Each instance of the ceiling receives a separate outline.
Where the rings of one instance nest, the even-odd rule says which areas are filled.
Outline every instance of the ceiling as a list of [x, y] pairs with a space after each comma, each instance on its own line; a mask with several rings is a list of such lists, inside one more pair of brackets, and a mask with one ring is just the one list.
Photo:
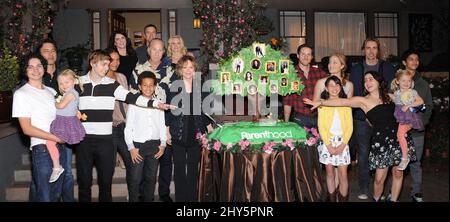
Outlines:
[[[437, 7], [443, 6], [448, 8], [448, 0], [431, 0], [427, 1], [417, 0], [258, 0], [261, 5], [265, 5], [269, 8], [286, 9], [292, 10], [301, 9], [326, 10], [351, 10], [355, 11], [362, 10], [375, 10], [396, 11], [414, 9], [425, 10], [437, 5]], [[88, 0], [70, 0], [68, 4], [68, 8], [89, 8], [93, 9], [106, 8], [137, 9], [154, 9], [169, 8], [173, 9], [180, 8], [192, 8], [192, 0]]]

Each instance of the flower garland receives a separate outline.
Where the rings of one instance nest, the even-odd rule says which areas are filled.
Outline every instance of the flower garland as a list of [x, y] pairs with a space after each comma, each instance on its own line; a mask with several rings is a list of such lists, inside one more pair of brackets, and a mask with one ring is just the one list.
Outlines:
[[193, 0], [193, 4], [194, 14], [202, 20], [203, 37], [202, 44], [205, 49], [205, 53], [210, 56], [211, 62], [218, 62], [220, 58], [227, 58], [240, 49], [249, 45], [256, 39], [256, 33], [252, 26], [256, 19], [255, 10], [256, 1], [254, 0], [243, 1], [237, 0], [218, 0], [214, 1], [206, 0]]
[[427, 108], [432, 108], [432, 114], [426, 129], [425, 134], [425, 142], [424, 147], [425, 157], [431, 162], [448, 161], [449, 143], [449, 130], [448, 132], [449, 124], [449, 76], [443, 78], [441, 77], [437, 77], [429, 78], [423, 77], [429, 84], [431, 92], [433, 104], [433, 107], [427, 107]]
[[308, 134], [307, 138], [308, 138], [305, 142], [306, 145], [311, 146], [321, 143], [321, 139], [320, 135], [317, 130], [316, 128], [311, 128], [303, 127]]
[[200, 44], [202, 55], [205, 55], [205, 61], [202, 69], [202, 73], [208, 73], [208, 63], [216, 63], [223, 59], [229, 58], [242, 48], [249, 46], [253, 42], [257, 39], [257, 34], [255, 30], [255, 25], [261, 18], [256, 9], [258, 1], [254, 0], [217, 0], [213, 1], [209, 0], [193, 0], [193, 7], [194, 15], [201, 20], [201, 27], [203, 31], [203, 37]]
[[[55, 15], [55, 9], [54, 5], [59, 3], [62, 0], [8, 0], [0, 3], [4, 12], [10, 13], [6, 17], [6, 23], [5, 42], [7, 43], [8, 47], [12, 49], [12, 53], [19, 58], [23, 58], [23, 56], [31, 52], [36, 45], [51, 32], [51, 28], [53, 27], [53, 19]], [[24, 22], [29, 15], [31, 23], [29, 26]]]
[[226, 144], [221, 143], [219, 140], [214, 139], [210, 141], [207, 139], [207, 135], [199, 132], [196, 134], [196, 138], [202, 148], [209, 150], [214, 150], [217, 152], [224, 152], [226, 151], [234, 153], [241, 153], [245, 151], [256, 153], [265, 153], [270, 154], [273, 152], [277, 152], [289, 150], [291, 151], [297, 148], [305, 145], [308, 146], [315, 146], [319, 140], [320, 136], [318, 135], [317, 131], [314, 127], [314, 129], [307, 131], [313, 133], [309, 137], [309, 139], [303, 142], [295, 141], [291, 139], [284, 140], [281, 142], [276, 142], [272, 140], [261, 144], [253, 144], [248, 140], [244, 139], [234, 144], [230, 143]]

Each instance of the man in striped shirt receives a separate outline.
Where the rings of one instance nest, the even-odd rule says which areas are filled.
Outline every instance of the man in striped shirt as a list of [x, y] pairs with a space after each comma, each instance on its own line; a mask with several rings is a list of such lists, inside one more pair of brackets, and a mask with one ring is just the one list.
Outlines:
[[89, 56], [90, 71], [84, 76], [80, 76], [80, 84], [82, 89], [80, 95], [79, 109], [83, 116], [82, 123], [86, 131], [86, 137], [76, 149], [77, 165], [77, 180], [79, 187], [79, 202], [91, 202], [92, 171], [94, 164], [97, 170], [97, 181], [99, 188], [99, 201], [104, 202], [108, 202], [112, 201], [112, 195], [111, 191], [113, 174], [114, 173], [116, 152], [112, 143], [112, 115], [114, 108], [115, 100], [118, 100], [144, 107], [157, 107], [165, 110], [169, 108], [169, 105], [163, 104], [156, 100], [150, 100], [137, 94], [132, 94], [113, 79], [106, 77], [106, 74], [109, 68], [110, 58], [109, 54], [102, 50], [95, 50]]

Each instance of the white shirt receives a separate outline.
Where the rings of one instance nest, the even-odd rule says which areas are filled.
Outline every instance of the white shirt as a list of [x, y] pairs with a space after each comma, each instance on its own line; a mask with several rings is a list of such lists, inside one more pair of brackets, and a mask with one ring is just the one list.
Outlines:
[[[18, 118], [20, 117], [31, 118], [31, 125], [44, 131], [49, 132], [51, 123], [55, 119], [56, 115], [56, 111], [55, 100], [56, 91], [51, 88], [47, 87], [43, 89], [39, 89], [34, 87], [27, 83], [16, 91], [14, 94], [13, 101], [12, 117]], [[35, 137], [31, 137], [30, 149], [34, 146], [40, 144], [46, 144], [46, 140], [39, 138]]]
[[125, 136], [125, 141], [128, 147], [128, 150], [135, 148], [133, 141], [136, 142], [143, 143], [149, 140], [161, 140], [161, 146], [166, 146], [166, 139], [167, 141], [166, 130], [164, 112], [161, 110], [153, 108], [146, 108], [140, 107], [133, 105], [129, 105], [127, 110], [126, 125], [124, 132]]
[[331, 136], [330, 140], [333, 147], [336, 147], [342, 143], [343, 133], [341, 121], [337, 109], [335, 109], [334, 112], [331, 126], [330, 131]]

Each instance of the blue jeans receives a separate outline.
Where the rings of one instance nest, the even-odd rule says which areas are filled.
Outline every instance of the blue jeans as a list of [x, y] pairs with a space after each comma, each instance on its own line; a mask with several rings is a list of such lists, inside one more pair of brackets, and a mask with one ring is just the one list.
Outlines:
[[360, 193], [368, 194], [369, 188], [369, 165], [368, 161], [370, 142], [371, 137], [372, 129], [369, 124], [365, 121], [354, 119], [353, 123], [354, 129], [353, 131], [351, 145], [354, 146], [356, 145], [358, 148], [358, 181], [359, 185]]
[[411, 176], [412, 178], [412, 184], [411, 195], [414, 195], [418, 193], [422, 193], [422, 175], [421, 158], [423, 153], [424, 145], [424, 132], [419, 132], [421, 133], [413, 133], [411, 134], [412, 136], [416, 151], [417, 161], [412, 162], [409, 164]]
[[72, 153], [72, 148], [70, 148], [66, 145], [62, 144], [62, 148], [66, 151], [66, 161], [63, 167], [65, 170], [64, 174], [64, 178], [62, 188], [62, 201], [65, 202], [75, 202], [74, 193], [74, 177], [72, 173], [72, 157], [73, 151]]
[[[32, 180], [30, 186], [29, 197], [29, 201], [34, 202], [55, 202], [60, 200], [63, 181], [62, 178], [53, 183], [49, 183], [50, 176], [52, 173], [53, 164], [49, 153], [45, 144], [39, 144], [32, 147], [31, 155], [32, 159]], [[60, 154], [60, 161], [61, 165], [66, 166], [66, 150], [61, 148], [60, 146], [57, 146]]]
[[296, 113], [295, 112], [293, 119], [293, 121], [302, 127], [313, 128], [318, 128], [318, 121], [317, 116], [307, 116], [302, 114]]

